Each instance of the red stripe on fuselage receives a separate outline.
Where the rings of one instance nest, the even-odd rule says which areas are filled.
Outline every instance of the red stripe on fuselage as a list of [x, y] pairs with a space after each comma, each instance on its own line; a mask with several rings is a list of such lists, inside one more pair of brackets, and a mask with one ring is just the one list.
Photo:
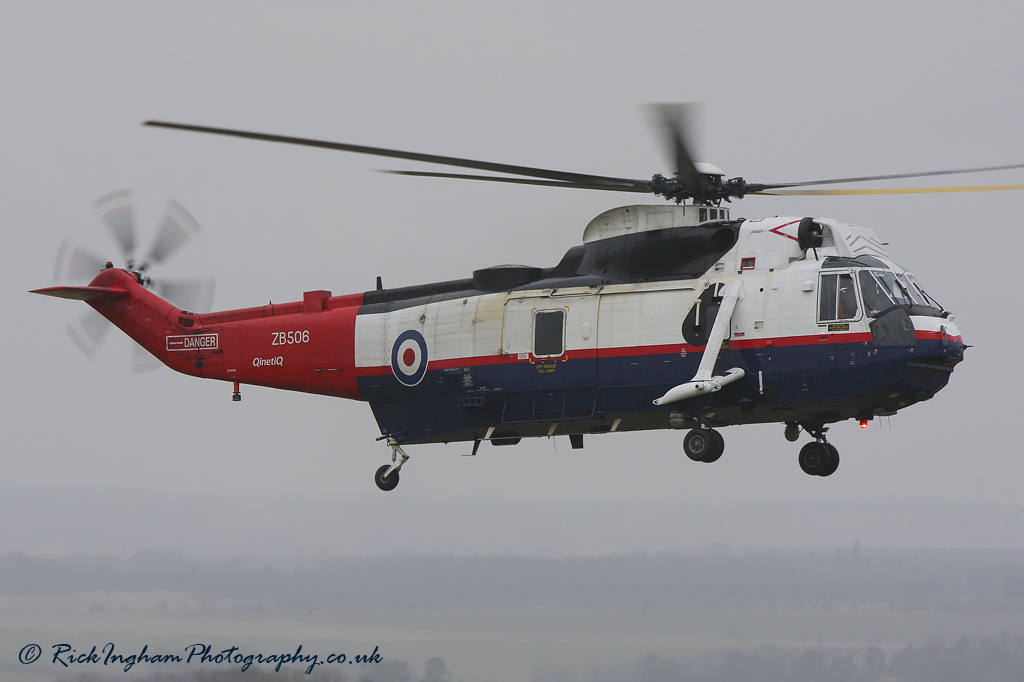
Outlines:
[[[916, 330], [916, 338], [919, 340], [942, 340], [944, 334], [940, 331], [928, 331]], [[946, 334], [945, 339], [962, 343], [962, 335], [952, 335]]]
[[[437, 360], [428, 360], [428, 370], [439, 370], [466, 367], [545, 362], [557, 362], [570, 360], [674, 354], [682, 352], [703, 352], [706, 346], [695, 346], [683, 343], [576, 350], [567, 351], [564, 355], [556, 358], [519, 358], [517, 354], [509, 354]], [[783, 347], [848, 343], [870, 343], [872, 339], [870, 332], [849, 332], [755, 339], [730, 339], [728, 350], [741, 350], [771, 347]], [[357, 376], [374, 376], [392, 374], [391, 365], [370, 367], [356, 367]], [[932, 332], [918, 332], [918, 338], [941, 338], [936, 331], [933, 336], [921, 336]]]

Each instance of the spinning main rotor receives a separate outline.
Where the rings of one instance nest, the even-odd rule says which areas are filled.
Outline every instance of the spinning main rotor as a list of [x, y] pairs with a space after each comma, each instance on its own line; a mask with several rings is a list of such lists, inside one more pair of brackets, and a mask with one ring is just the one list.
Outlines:
[[647, 180], [584, 174], [358, 145], [229, 129], [150, 120], [142, 125], [331, 149], [506, 174], [491, 175], [405, 170], [385, 171], [394, 174], [422, 177], [436, 177], [531, 185], [652, 194], [679, 203], [687, 200], [699, 205], [717, 205], [752, 194], [769, 195], [801, 195], [806, 196], [950, 192], [1024, 189], [1024, 185], [871, 189], [793, 189], [814, 186], [982, 172], [1024, 168], [1024, 164], [830, 179], [782, 183], [749, 183], [742, 177], [725, 179], [724, 174], [714, 166], [694, 161], [688, 135], [687, 116], [694, 104], [658, 104], [651, 107], [666, 131], [668, 154], [675, 166], [671, 178], [657, 173]]

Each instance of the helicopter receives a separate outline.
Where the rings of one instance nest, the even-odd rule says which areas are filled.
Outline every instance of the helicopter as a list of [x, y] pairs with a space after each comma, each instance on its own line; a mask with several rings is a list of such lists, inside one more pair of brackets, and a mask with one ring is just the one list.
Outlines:
[[654, 108], [664, 125], [675, 172], [644, 179], [609, 177], [293, 137], [160, 121], [145, 121], [145, 126], [324, 148], [502, 174], [496, 175], [410, 170], [385, 171], [402, 175], [648, 194], [668, 200], [664, 205], [625, 205], [602, 212], [585, 227], [581, 244], [570, 248], [554, 266], [501, 265], [473, 270], [471, 277], [397, 288], [383, 288], [337, 296], [326, 290], [306, 291], [299, 301], [200, 314], [176, 306], [151, 291], [146, 261], [136, 264], [126, 248], [126, 267], [105, 263], [88, 285], [39, 288], [32, 293], [84, 301], [166, 366], [185, 374], [233, 383], [232, 400], [241, 401], [240, 385], [249, 384], [368, 402], [392, 457], [373, 474], [380, 490], [393, 491], [409, 458], [405, 446], [430, 443], [471, 442], [474, 456], [482, 443], [512, 447], [524, 438], [566, 436], [577, 450], [588, 435], [661, 429], [683, 430], [682, 451], [694, 462], [713, 463], [725, 453], [722, 427], [779, 422], [789, 442], [810, 436], [798, 453], [798, 465], [808, 475], [827, 478], [839, 469], [840, 451], [826, 438], [830, 425], [853, 418], [862, 425], [931, 398], [946, 385], [967, 347], [953, 314], [932, 297], [910, 271], [893, 261], [874, 230], [819, 217], [734, 218], [728, 204], [747, 195], [880, 194], [1024, 189], [1021, 185], [884, 189], [805, 189], [814, 186], [1024, 168], [1024, 164], [783, 183], [752, 183], [692, 158], [686, 105], [666, 104]]

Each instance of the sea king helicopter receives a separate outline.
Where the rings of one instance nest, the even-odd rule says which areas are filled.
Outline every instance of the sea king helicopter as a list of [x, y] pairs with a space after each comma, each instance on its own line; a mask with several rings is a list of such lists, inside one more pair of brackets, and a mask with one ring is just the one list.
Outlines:
[[681, 448], [695, 462], [712, 463], [724, 454], [723, 426], [780, 422], [789, 442], [806, 433], [812, 439], [799, 450], [798, 465], [810, 476], [831, 476], [840, 464], [839, 452], [826, 436], [830, 424], [854, 418], [862, 425], [928, 399], [945, 386], [967, 347], [952, 314], [927, 293], [911, 272], [893, 261], [873, 230], [819, 217], [738, 218], [724, 205], [748, 195], [833, 195], [1023, 189], [1018, 185], [897, 189], [803, 189], [812, 186], [1024, 168], [1019, 165], [782, 183], [750, 183], [692, 158], [686, 105], [656, 105], [666, 134], [675, 173], [638, 179], [599, 176], [292, 137], [158, 121], [145, 121], [146, 126], [325, 148], [502, 174], [498, 175], [409, 170], [387, 171], [403, 175], [650, 194], [669, 200], [665, 205], [626, 205], [603, 212], [584, 228], [582, 244], [569, 249], [553, 267], [502, 265], [478, 269], [464, 279], [387, 289], [335, 296], [327, 290], [306, 291], [300, 301], [201, 314], [177, 307], [154, 293], [147, 268], [188, 236], [182, 219], [163, 232], [149, 259], [136, 262], [130, 213], [115, 208], [104, 216], [125, 253], [126, 266], [98, 265], [88, 285], [41, 288], [33, 293], [84, 301], [161, 362], [184, 374], [234, 383], [233, 400], [240, 400], [241, 383], [367, 401], [392, 455], [374, 474], [380, 489], [394, 490], [412, 444], [461, 442], [509, 446], [531, 437], [569, 436], [572, 448], [582, 448], [586, 435], [658, 429], [686, 429]]

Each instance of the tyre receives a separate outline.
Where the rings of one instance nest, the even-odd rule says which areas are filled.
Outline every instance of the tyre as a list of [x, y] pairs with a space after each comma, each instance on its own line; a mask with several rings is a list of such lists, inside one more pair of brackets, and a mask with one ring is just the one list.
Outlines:
[[384, 475], [390, 467], [390, 465], [384, 465], [377, 469], [374, 477], [377, 487], [383, 491], [391, 491], [399, 484], [399, 471], [394, 471], [384, 479]]
[[711, 429], [709, 432], [712, 438], [712, 446], [710, 450], [706, 452], [704, 459], [702, 461], [706, 463], [711, 463], [716, 461], [721, 457], [724, 452], [725, 445], [724, 438], [719, 431]]
[[692, 461], [703, 462], [708, 454], [713, 451], [715, 442], [712, 430], [698, 428], [694, 428], [684, 436], [682, 445], [685, 453]]
[[812, 442], [806, 444], [800, 451], [798, 460], [801, 468], [807, 475], [820, 475], [820, 472], [826, 470], [831, 461], [831, 453], [827, 444], [819, 442]]
[[832, 475], [838, 468], [840, 461], [839, 453], [837, 449], [829, 443], [828, 445], [829, 453], [830, 455], [828, 464], [821, 469], [818, 473], [819, 476], [826, 477]]

